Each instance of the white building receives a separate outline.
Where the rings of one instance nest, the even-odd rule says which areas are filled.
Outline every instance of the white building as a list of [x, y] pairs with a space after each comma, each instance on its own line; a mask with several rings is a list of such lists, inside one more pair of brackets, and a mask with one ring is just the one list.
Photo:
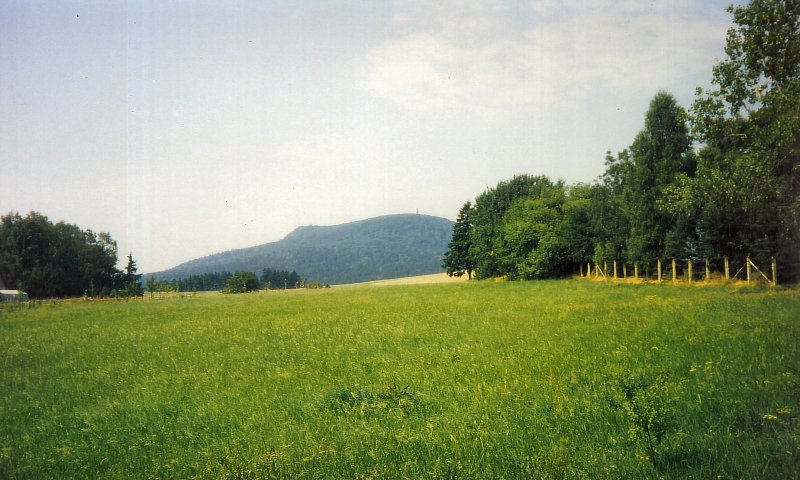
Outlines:
[[13, 301], [25, 301], [29, 300], [27, 293], [17, 290], [8, 289], [1, 275], [0, 276], [0, 302]]

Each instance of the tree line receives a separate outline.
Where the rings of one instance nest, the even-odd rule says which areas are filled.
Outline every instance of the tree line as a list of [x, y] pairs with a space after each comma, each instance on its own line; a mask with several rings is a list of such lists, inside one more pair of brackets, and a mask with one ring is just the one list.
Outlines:
[[657, 260], [673, 258], [695, 260], [729, 258], [743, 261], [747, 257], [766, 265], [775, 257], [780, 264], [779, 277], [784, 281], [800, 281], [800, 78], [800, 3], [794, 1], [754, 0], [747, 6], [728, 7], [735, 25], [728, 31], [725, 59], [713, 67], [712, 90], [698, 89], [693, 105], [686, 111], [669, 92], [659, 91], [648, 106], [643, 127], [629, 147], [614, 155], [607, 153], [604, 174], [591, 184], [568, 184], [542, 176], [520, 175], [491, 187], [460, 209], [443, 263], [449, 275], [475, 275], [479, 278], [503, 276], [513, 279], [549, 278], [576, 273], [580, 264], [618, 260], [637, 265], [643, 273], [653, 272]]
[[117, 244], [109, 234], [104, 232], [96, 233], [62, 221], [54, 224], [45, 216], [36, 212], [31, 212], [24, 217], [17, 213], [11, 213], [0, 218], [0, 274], [9, 288], [25, 291], [32, 298], [46, 298], [80, 296], [137, 296], [143, 294], [136, 263], [130, 253], [126, 266], [123, 270], [117, 269]]
[[176, 278], [169, 281], [157, 279], [151, 276], [146, 280], [146, 287], [148, 292], [179, 292], [202, 291], [223, 291], [229, 293], [241, 293], [263, 289], [273, 290], [302, 288], [317, 284], [319, 282], [309, 282], [294, 271], [265, 268], [258, 277], [254, 272], [245, 271], [227, 272], [215, 272], [199, 274], [193, 274], [184, 278]]

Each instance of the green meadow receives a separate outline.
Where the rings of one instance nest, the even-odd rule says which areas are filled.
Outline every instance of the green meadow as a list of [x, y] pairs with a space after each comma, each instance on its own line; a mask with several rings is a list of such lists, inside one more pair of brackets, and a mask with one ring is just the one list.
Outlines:
[[800, 473], [800, 290], [725, 286], [615, 285], [578, 280], [555, 281], [356, 287], [233, 295], [218, 294], [156, 300], [47, 302], [0, 308], [0, 478], [404, 479], [409, 478], [797, 478]]

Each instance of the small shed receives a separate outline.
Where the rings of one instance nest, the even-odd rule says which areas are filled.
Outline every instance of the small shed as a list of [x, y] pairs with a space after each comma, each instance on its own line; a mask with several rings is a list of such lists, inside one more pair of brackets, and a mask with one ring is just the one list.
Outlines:
[[24, 292], [17, 290], [12, 290], [2, 289], [0, 292], [0, 302], [19, 301], [28, 301], [29, 299], [28, 294]]
[[0, 302], [15, 301], [25, 301], [29, 300], [28, 294], [19, 290], [15, 290], [7, 289], [6, 283], [4, 281], [2, 275], [0, 275]]

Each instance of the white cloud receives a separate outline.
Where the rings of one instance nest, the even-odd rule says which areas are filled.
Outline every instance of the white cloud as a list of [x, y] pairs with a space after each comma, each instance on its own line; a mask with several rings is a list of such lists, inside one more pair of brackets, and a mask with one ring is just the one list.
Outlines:
[[654, 93], [659, 88], [669, 88], [679, 84], [682, 79], [710, 71], [714, 55], [727, 25], [716, 18], [679, 18], [664, 3], [608, 2], [559, 5], [544, 1], [514, 17], [502, 9], [467, 8], [468, 1], [427, 10], [414, 3], [406, 4], [396, 19], [400, 34], [373, 49], [369, 59], [368, 87], [376, 94], [404, 107], [419, 111], [439, 111], [446, 109], [492, 118], [525, 112], [544, 105], [574, 105], [593, 95], [621, 89]]

